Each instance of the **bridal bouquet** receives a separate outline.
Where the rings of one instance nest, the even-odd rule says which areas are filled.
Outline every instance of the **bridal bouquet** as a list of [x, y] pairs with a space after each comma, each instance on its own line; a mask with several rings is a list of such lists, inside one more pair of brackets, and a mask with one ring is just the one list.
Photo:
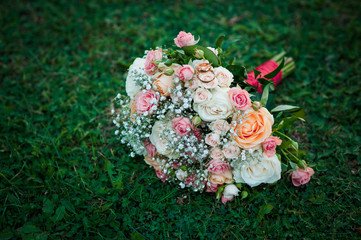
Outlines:
[[221, 48], [224, 37], [222, 36], [217, 40], [215, 48], [200, 46], [192, 34], [181, 31], [174, 41], [177, 48], [157, 48], [146, 51], [142, 58], [136, 58], [130, 67], [126, 81], [127, 96], [118, 95], [114, 100], [117, 107], [113, 111], [114, 117], [113, 121], [117, 128], [115, 133], [123, 144], [127, 144], [131, 149], [131, 156], [140, 155], [144, 157], [144, 162], [154, 169], [156, 174], [160, 180], [175, 183], [181, 188], [189, 187], [196, 191], [214, 192], [224, 204], [240, 194], [242, 198], [247, 197], [250, 188], [263, 184], [273, 184], [281, 178], [282, 172], [289, 174], [295, 187], [307, 183], [314, 172], [303, 159], [305, 152], [299, 150], [297, 142], [287, 135], [293, 122], [297, 120], [304, 120], [304, 111], [296, 106], [282, 105], [271, 108], [270, 93], [295, 67], [292, 58], [284, 58], [283, 52], [247, 74], [245, 67], [235, 64], [235, 60], [225, 63], [227, 53]]

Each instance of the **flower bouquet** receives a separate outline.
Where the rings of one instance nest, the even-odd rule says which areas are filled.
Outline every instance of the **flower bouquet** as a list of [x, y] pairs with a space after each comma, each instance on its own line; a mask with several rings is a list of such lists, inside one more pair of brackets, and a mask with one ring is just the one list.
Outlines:
[[113, 111], [114, 117], [113, 121], [117, 128], [115, 134], [123, 144], [127, 144], [131, 149], [131, 156], [140, 155], [144, 157], [144, 162], [154, 169], [156, 174], [161, 181], [177, 184], [181, 188], [190, 188], [195, 191], [216, 193], [216, 197], [224, 203], [239, 195], [243, 198], [247, 197], [249, 189], [262, 184], [272, 184], [280, 180], [283, 171], [290, 175], [295, 186], [307, 183], [314, 172], [303, 159], [305, 152], [299, 150], [297, 142], [287, 135], [293, 122], [297, 120], [304, 121], [304, 111], [299, 107], [287, 105], [272, 107], [270, 92], [288, 75], [292, 72], [295, 66], [293, 58], [284, 58], [285, 53], [281, 53], [247, 74], [245, 67], [238, 65], [233, 61], [226, 63], [224, 59], [227, 55], [222, 48], [223, 35], [217, 40], [215, 48], [200, 46], [192, 34], [181, 31], [174, 41], [177, 48], [158, 48], [146, 51], [142, 58], [136, 58], [130, 67], [126, 81], [126, 96], [118, 95], [114, 100], [117, 107]]

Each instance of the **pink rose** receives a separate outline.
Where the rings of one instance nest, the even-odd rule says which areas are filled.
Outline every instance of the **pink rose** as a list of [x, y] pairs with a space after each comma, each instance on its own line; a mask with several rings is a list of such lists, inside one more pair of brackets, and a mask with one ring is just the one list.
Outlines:
[[164, 174], [162, 170], [155, 170], [156, 172], [157, 177], [163, 182], [165, 182], [167, 179], [168, 177], [165, 173]]
[[147, 151], [148, 155], [148, 156], [153, 157], [156, 155], [157, 151], [156, 147], [148, 140], [150, 139], [146, 139], [145, 142], [145, 147]]
[[242, 90], [242, 89], [238, 87], [234, 87], [229, 90], [228, 89], [228, 94], [233, 105], [237, 110], [241, 110], [244, 111], [251, 107], [251, 100], [249, 96], [249, 94], [246, 90]]
[[218, 145], [220, 142], [220, 138], [219, 134], [215, 133], [210, 133], [206, 135], [205, 139], [205, 143], [213, 147], [219, 146]]
[[149, 112], [150, 115], [153, 111], [153, 106], [157, 106], [158, 101], [159, 97], [160, 96], [156, 95], [156, 92], [152, 90], [145, 90], [147, 91], [142, 92], [144, 91], [139, 92], [136, 97], [136, 105], [137, 113], [144, 114], [142, 113]]
[[209, 186], [207, 182], [206, 189], [207, 187], [206, 191], [209, 192], [217, 192], [218, 188], [218, 184], [211, 183], [209, 182], [210, 185]]
[[230, 197], [226, 197], [223, 195], [221, 199], [222, 203], [225, 204], [229, 201], [232, 201], [234, 198], [234, 196]]
[[215, 147], [210, 150], [210, 155], [212, 159], [220, 159], [224, 158], [224, 156], [222, 151], [219, 147]]
[[269, 136], [263, 143], [263, 150], [265, 154], [269, 157], [272, 157], [276, 152], [276, 147], [277, 145], [281, 145], [282, 141], [279, 137]]
[[189, 135], [189, 133], [192, 129], [192, 127], [190, 119], [185, 117], [177, 117], [172, 120], [172, 124], [173, 128], [179, 136], [184, 136]]
[[200, 129], [198, 128], [194, 128], [193, 130], [194, 134], [199, 141], [201, 140], [203, 136], [202, 137], [202, 133]]
[[194, 45], [199, 41], [195, 41], [194, 38], [194, 37], [191, 33], [187, 33], [183, 31], [180, 31], [176, 38], [175, 37], [174, 41], [177, 47], [181, 48], [185, 46], [190, 46]]
[[298, 186], [303, 185], [309, 182], [310, 181], [310, 177], [314, 174], [314, 170], [312, 168], [308, 167], [307, 166], [307, 170], [301, 169], [302, 168], [297, 168], [297, 170], [291, 173], [291, 176], [293, 185], [297, 187]]
[[192, 66], [188, 65], [183, 65], [182, 67], [178, 68], [177, 72], [176, 70], [176, 75], [178, 76], [180, 80], [187, 81], [191, 80], [193, 78], [194, 72], [194, 68]]
[[145, 72], [149, 75], [153, 75], [157, 69], [157, 65], [156, 65], [155, 61], [160, 60], [162, 60], [162, 49], [157, 49], [159, 50], [152, 50], [148, 52], [146, 57], [145, 64]]
[[214, 174], [216, 174], [218, 175], [223, 173], [229, 170], [230, 168], [229, 164], [225, 162], [224, 162], [220, 159], [213, 159], [206, 165], [208, 166], [207, 169], [208, 171]]
[[224, 145], [223, 149], [223, 153], [226, 158], [228, 158], [233, 159], [238, 157], [240, 153], [240, 149], [236, 143], [234, 142], [230, 143], [228, 143]]
[[230, 126], [228, 122], [224, 120], [216, 120], [212, 122], [211, 123], [209, 126], [210, 130], [214, 131], [216, 133], [221, 135], [225, 135], [230, 129]]

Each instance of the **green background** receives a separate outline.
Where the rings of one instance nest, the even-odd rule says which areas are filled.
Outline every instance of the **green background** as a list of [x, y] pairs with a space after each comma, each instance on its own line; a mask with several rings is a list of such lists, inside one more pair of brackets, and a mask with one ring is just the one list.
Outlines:
[[[159, 2], [61, 1], [0, 1], [1, 36], [0, 45], [0, 159], [0, 219], [1, 228], [0, 239], [72, 239], [223, 239], [340, 239], [361, 238], [360, 133], [361, 28], [360, 1], [212, 1], [208, 2], [190, 1]], [[284, 49], [293, 57], [297, 66], [294, 74], [286, 79], [276, 90], [278, 104], [300, 105], [305, 108], [307, 122], [296, 126], [293, 135], [309, 153], [305, 159], [315, 164], [315, 175], [307, 186], [293, 187], [285, 174], [279, 183], [271, 186], [261, 185], [253, 190], [253, 196], [242, 200], [238, 198], [224, 206], [211, 194], [193, 193], [159, 181], [152, 170], [146, 166], [141, 158], [129, 158], [129, 151], [116, 140], [109, 113], [111, 100], [118, 92], [125, 93], [124, 87], [126, 71], [122, 66], [143, 54], [146, 49], [159, 45], [172, 46], [174, 38], [181, 29], [199, 36], [201, 45], [212, 46], [219, 35], [226, 34], [225, 43], [235, 42], [227, 49], [250, 70]]]

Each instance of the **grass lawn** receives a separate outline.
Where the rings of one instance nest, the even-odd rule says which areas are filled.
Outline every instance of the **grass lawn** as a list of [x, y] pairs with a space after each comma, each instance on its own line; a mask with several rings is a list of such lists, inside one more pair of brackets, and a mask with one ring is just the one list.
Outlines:
[[[88, 0], [73, 2], [60, 0], [56, 1], [0, 1], [0, 8], [0, 204], [0, 239], [198, 239], [361, 239], [361, 233], [361, 133], [361, 13], [360, 1], [303, 0], [294, 1], [211, 1], [207, 3], [198, 1], [176, 1], [166, 4], [156, 1], [145, 3]], [[308, 152], [306, 160], [315, 164], [315, 174], [308, 186], [294, 187], [285, 174], [277, 185], [262, 185], [253, 189], [253, 196], [242, 200], [238, 198], [225, 206], [215, 199], [214, 194], [199, 194], [162, 183], [140, 157], [130, 158], [128, 149], [115, 139], [113, 126], [109, 114], [111, 99], [119, 92], [124, 94], [126, 71], [124, 64], [143, 54], [144, 50], [157, 45], [173, 45], [173, 39], [181, 29], [200, 36], [202, 45], [213, 46], [219, 34], [226, 34], [225, 43], [234, 41], [228, 49], [238, 61], [250, 70], [284, 49], [296, 60], [296, 71], [276, 89], [276, 103], [299, 105], [305, 108], [307, 122], [296, 126], [293, 135]]]

